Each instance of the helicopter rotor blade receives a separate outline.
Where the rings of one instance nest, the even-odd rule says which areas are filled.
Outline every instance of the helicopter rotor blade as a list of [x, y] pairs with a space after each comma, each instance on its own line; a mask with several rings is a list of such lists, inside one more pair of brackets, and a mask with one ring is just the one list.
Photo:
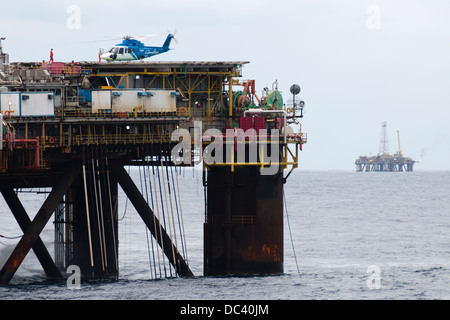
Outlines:
[[129, 38], [133, 39], [140, 40], [152, 38], [162, 35], [160, 34], [147, 34], [149, 35], [144, 35], [132, 37]]
[[103, 37], [106, 39], [100, 39], [88, 41], [83, 41], [80, 43], [95, 43], [100, 42], [117, 41], [127, 39], [142, 39], [154, 37], [159, 35], [157, 34], [150, 34], [148, 35], [144, 35], [135, 37], [133, 36], [127, 35], [120, 37]]
[[82, 43], [88, 43], [105, 42], [117, 40], [121, 40], [123, 38], [121, 37], [115, 37], [113, 38], [109, 38], [101, 40], [97, 40], [85, 41], [80, 42]]
[[[105, 39], [92, 40], [88, 41], [83, 41], [80, 43], [91, 43], [106, 42], [117, 41], [127, 39], [132, 39], [141, 40], [157, 37], [163, 35], [163, 33], [158, 33], [156, 34], [150, 34], [137, 36], [133, 36], [127, 35], [120, 37], [104, 37]], [[174, 40], [177, 44], [177, 39], [175, 39], [176, 30], [172, 33], [169, 30], [169, 34], [172, 34]]]

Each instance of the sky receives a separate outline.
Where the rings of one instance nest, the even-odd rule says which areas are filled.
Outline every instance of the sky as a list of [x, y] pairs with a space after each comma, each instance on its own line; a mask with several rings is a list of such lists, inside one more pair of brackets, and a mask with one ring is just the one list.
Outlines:
[[[300, 98], [306, 102], [301, 129], [307, 133], [308, 141], [300, 155], [300, 168], [307, 170], [355, 170], [354, 161], [361, 155], [377, 155], [379, 148], [382, 122], [387, 122], [390, 154], [397, 152], [397, 129], [400, 133], [403, 154], [421, 162], [415, 165], [415, 170], [450, 170], [450, 21], [448, 17], [450, 1], [440, 0], [276, 0], [217, 1], [205, 0], [140, 1], [136, 0], [56, 0], [24, 1], [3, 1], [0, 13], [0, 36], [4, 36], [3, 50], [10, 54], [10, 61], [48, 61], [50, 48], [54, 50], [55, 61], [92, 61], [98, 59], [98, 49], [115, 45], [123, 35], [137, 36], [155, 34], [159, 36], [145, 40], [147, 45], [162, 45], [167, 32], [176, 32], [177, 43], [171, 45], [172, 50], [148, 61], [250, 61], [243, 69], [243, 79], [255, 79], [257, 92], [277, 81], [285, 102], [291, 97], [289, 89], [293, 83], [301, 86]], [[99, 42], [89, 42], [113, 38], [119, 39]]]

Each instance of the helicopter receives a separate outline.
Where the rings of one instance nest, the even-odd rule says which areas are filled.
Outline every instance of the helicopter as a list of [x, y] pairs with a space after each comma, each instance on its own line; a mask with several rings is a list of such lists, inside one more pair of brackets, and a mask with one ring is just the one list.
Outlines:
[[128, 61], [141, 60], [159, 54], [164, 53], [170, 50], [169, 46], [173, 38], [175, 41], [174, 34], [169, 33], [165, 41], [161, 47], [146, 46], [140, 41], [133, 37], [129, 36], [124, 36], [122, 43], [115, 45], [105, 52], [100, 51], [99, 56], [100, 60], [105, 60], [109, 62], [114, 61]]

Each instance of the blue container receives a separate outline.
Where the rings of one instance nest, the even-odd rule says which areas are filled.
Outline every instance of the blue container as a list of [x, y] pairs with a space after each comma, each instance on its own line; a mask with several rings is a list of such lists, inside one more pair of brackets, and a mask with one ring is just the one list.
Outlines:
[[79, 94], [80, 102], [92, 102], [92, 97], [91, 90], [89, 89], [79, 89]]

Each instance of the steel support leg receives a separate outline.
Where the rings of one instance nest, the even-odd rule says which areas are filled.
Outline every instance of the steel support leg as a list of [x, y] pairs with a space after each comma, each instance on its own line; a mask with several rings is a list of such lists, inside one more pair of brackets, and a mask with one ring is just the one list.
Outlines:
[[40, 234], [57, 206], [69, 187], [72, 183], [75, 176], [81, 168], [75, 164], [71, 164], [67, 166], [68, 169], [62, 175], [60, 179], [56, 184], [38, 212], [14, 250], [0, 272], [0, 285], [4, 285], [8, 284], [30, 250], [34, 245]]

